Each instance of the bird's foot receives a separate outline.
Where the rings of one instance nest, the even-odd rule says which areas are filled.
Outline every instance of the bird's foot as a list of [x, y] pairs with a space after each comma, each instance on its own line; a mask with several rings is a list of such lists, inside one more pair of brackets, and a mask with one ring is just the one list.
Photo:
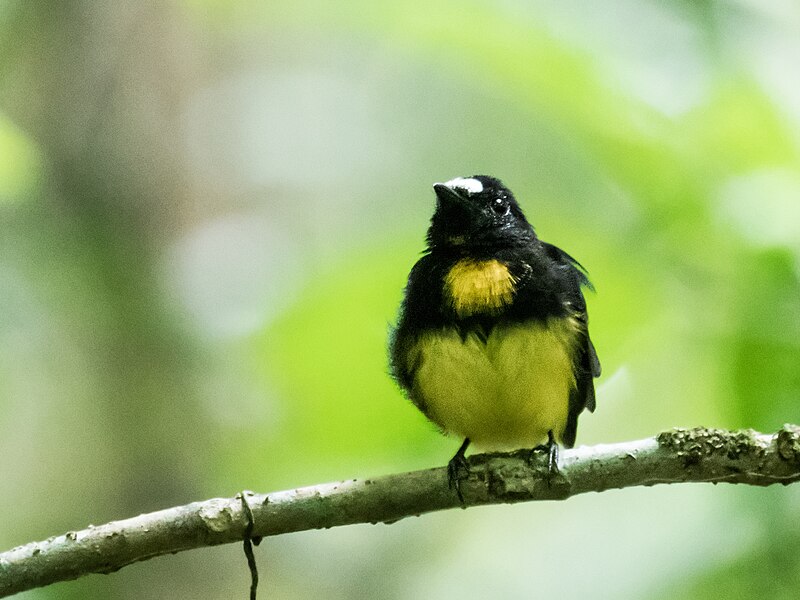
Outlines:
[[548, 466], [547, 477], [548, 485], [553, 478], [559, 474], [558, 459], [558, 445], [555, 439], [552, 431], [549, 430], [547, 443], [534, 447], [530, 452], [528, 459], [529, 464], [533, 465], [535, 461], [534, 459], [536, 454], [545, 454], [548, 460], [547, 465]]
[[469, 466], [465, 456], [465, 452], [471, 440], [467, 438], [457, 452], [449, 462], [447, 466], [448, 483], [450, 490], [454, 489], [462, 505], [464, 504], [464, 500], [460, 485], [462, 480], [467, 479], [470, 473]]

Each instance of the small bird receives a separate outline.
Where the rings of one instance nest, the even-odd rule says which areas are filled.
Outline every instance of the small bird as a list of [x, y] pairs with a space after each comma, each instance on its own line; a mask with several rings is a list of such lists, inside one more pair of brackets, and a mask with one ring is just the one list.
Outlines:
[[589, 336], [587, 310], [581, 286], [593, 289], [584, 268], [564, 251], [539, 239], [511, 192], [499, 179], [478, 175], [433, 184], [438, 202], [427, 233], [427, 250], [410, 272], [397, 323], [390, 336], [389, 350], [391, 374], [415, 405], [445, 433], [465, 439], [448, 466], [449, 483], [463, 502], [459, 482], [469, 474], [465, 453], [471, 442], [483, 450], [500, 451], [529, 448], [546, 450], [550, 474], [557, 472], [558, 443], [569, 449], [575, 444], [578, 415], [585, 409], [595, 411], [594, 377], [601, 375], [600, 363]]

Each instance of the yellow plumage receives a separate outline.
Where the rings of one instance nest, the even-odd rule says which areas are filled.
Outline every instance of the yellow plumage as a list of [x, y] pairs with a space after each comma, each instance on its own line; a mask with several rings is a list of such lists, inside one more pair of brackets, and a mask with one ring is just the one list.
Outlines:
[[474, 444], [487, 450], [508, 450], [536, 445], [545, 441], [551, 429], [560, 442], [566, 424], [570, 391], [576, 386], [573, 364], [579, 333], [578, 323], [573, 318], [552, 318], [546, 321], [530, 321], [518, 324], [495, 326], [484, 343], [472, 332], [463, 339], [453, 327], [423, 334], [408, 354], [409, 364], [419, 365], [414, 378], [414, 396], [423, 400], [428, 417], [448, 432], [471, 440]]
[[516, 279], [509, 271], [507, 266], [497, 260], [486, 260], [480, 261], [468, 259], [462, 259], [451, 268], [445, 279], [445, 291], [454, 310], [459, 317], [464, 317], [479, 313], [496, 314], [506, 305], [512, 303]]
[[561, 249], [538, 238], [511, 191], [494, 177], [478, 175], [433, 184], [438, 202], [427, 233], [427, 250], [411, 270], [397, 325], [390, 340], [390, 364], [394, 378], [420, 410], [447, 433], [463, 438], [463, 443], [448, 464], [448, 482], [463, 502], [460, 484], [470, 470], [465, 454], [471, 443], [485, 450], [513, 450], [546, 444], [549, 474], [557, 472], [557, 446], [574, 447], [579, 413], [596, 408], [592, 378], [600, 375], [600, 365], [587, 329], [586, 303], [580, 288], [591, 285], [580, 264]]

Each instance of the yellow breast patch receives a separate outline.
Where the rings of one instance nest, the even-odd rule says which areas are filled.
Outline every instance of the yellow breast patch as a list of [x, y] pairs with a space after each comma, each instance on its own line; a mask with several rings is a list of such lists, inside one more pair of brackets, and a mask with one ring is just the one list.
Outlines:
[[480, 313], [497, 314], [503, 307], [512, 302], [517, 279], [511, 274], [507, 266], [497, 260], [478, 261], [470, 259], [462, 259], [453, 266], [445, 278], [445, 290], [447, 298], [458, 316], [464, 317]]

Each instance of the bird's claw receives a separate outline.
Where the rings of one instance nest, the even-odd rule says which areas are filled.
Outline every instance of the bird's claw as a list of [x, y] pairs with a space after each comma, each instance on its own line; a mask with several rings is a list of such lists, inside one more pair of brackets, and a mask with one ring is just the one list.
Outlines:
[[551, 430], [548, 434], [548, 442], [544, 444], [534, 447], [530, 452], [528, 459], [529, 464], [534, 465], [534, 458], [537, 453], [542, 453], [547, 455], [547, 479], [548, 483], [559, 474], [558, 459], [558, 446]]
[[467, 460], [463, 455], [457, 453], [448, 463], [447, 468], [448, 482], [449, 488], [455, 490], [460, 502], [464, 505], [464, 500], [461, 488], [461, 481], [468, 478], [470, 472]]

